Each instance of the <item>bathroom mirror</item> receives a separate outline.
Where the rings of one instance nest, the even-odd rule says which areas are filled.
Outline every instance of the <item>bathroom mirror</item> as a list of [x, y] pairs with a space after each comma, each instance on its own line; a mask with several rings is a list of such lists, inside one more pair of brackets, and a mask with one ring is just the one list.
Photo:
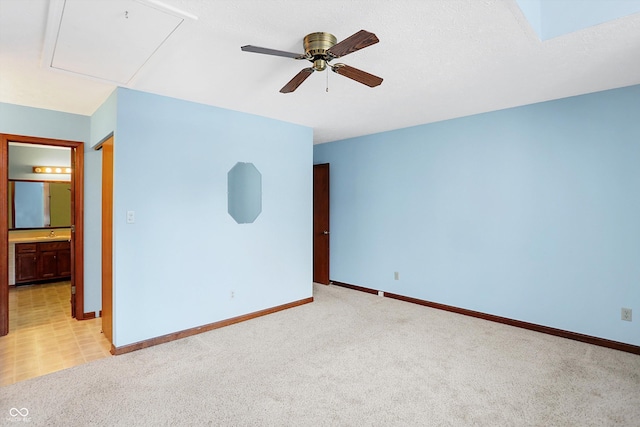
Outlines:
[[26, 181], [17, 180], [10, 180], [8, 187], [8, 199], [9, 203], [8, 210], [9, 229], [57, 228], [70, 227], [71, 223], [71, 188], [69, 182]]
[[261, 174], [258, 170], [252, 163], [246, 163], [238, 162], [228, 173], [228, 212], [234, 219], [237, 223], [242, 224], [253, 223], [261, 213], [262, 204]]

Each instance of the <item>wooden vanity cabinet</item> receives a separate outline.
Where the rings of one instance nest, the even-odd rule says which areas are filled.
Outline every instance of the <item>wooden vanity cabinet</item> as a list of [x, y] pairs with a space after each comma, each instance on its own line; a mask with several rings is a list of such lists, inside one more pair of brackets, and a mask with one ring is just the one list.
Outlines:
[[71, 277], [72, 272], [71, 263], [71, 251], [70, 242], [66, 240], [64, 248], [58, 249], [56, 261], [57, 273], [59, 277]]
[[33, 281], [38, 279], [38, 266], [37, 243], [25, 243], [23, 244], [16, 244], [15, 249], [15, 283]]
[[17, 284], [37, 281], [41, 280], [68, 279], [71, 275], [71, 264], [70, 241], [57, 241], [55, 242], [19, 243], [15, 245], [16, 262], [15, 263], [15, 283]]

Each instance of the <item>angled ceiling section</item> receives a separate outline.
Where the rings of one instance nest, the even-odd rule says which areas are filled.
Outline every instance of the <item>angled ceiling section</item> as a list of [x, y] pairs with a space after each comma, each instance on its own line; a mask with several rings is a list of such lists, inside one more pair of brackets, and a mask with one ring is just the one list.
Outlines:
[[583, 0], [579, 1], [573, 0], [516, 0], [527, 19], [542, 41], [546, 40], [593, 26], [640, 12], [640, 0]]
[[135, 75], [172, 34], [188, 19], [198, 18], [154, 0], [121, 0], [99, 1], [73, 0], [50, 0], [49, 15], [43, 54], [43, 66], [51, 69], [124, 85], [130, 82]]

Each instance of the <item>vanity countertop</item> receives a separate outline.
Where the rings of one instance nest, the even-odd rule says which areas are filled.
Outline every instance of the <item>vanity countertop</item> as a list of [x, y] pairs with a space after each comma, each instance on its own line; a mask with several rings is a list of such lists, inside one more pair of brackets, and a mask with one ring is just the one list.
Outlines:
[[47, 236], [43, 237], [9, 236], [9, 243], [28, 243], [61, 241], [67, 241], [72, 238], [69, 236], [60, 235], [60, 236], [47, 237]]

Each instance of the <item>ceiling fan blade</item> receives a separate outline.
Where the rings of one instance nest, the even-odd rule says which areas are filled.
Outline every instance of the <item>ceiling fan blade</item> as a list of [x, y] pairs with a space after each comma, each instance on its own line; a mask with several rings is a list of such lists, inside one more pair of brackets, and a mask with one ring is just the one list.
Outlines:
[[306, 68], [302, 70], [287, 83], [280, 91], [282, 93], [289, 93], [294, 91], [314, 72], [314, 68]]
[[250, 52], [271, 55], [291, 58], [296, 59], [304, 59], [306, 55], [301, 54], [283, 51], [272, 49], [255, 46], [251, 45], [241, 46], [241, 50], [246, 52]]
[[372, 87], [376, 87], [382, 83], [383, 79], [379, 77], [358, 69], [344, 64], [335, 64], [331, 69], [338, 74], [339, 74], [363, 84]]
[[375, 34], [361, 29], [360, 31], [336, 44], [327, 50], [327, 53], [335, 58], [338, 58], [349, 54], [379, 42], [379, 40]]

